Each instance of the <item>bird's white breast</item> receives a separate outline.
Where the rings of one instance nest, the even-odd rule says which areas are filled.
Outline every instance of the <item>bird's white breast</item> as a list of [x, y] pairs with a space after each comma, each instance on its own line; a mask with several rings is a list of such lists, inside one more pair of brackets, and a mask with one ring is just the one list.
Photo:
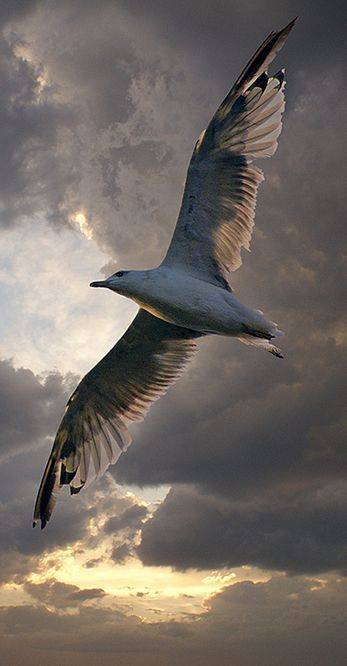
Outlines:
[[149, 272], [148, 279], [141, 282], [136, 294], [133, 298], [138, 305], [158, 317], [170, 323], [200, 331], [230, 334], [238, 332], [240, 325], [240, 310], [247, 309], [237, 300], [233, 294], [224, 289], [205, 281], [199, 280], [179, 271], [160, 267]]

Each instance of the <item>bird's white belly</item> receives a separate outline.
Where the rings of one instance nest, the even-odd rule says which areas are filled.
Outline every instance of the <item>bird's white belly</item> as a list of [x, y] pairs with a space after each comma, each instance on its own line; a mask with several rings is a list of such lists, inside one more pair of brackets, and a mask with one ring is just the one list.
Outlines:
[[212, 284], [186, 276], [182, 277], [174, 275], [164, 277], [147, 285], [146, 294], [137, 295], [134, 299], [140, 306], [159, 318], [176, 325], [207, 333], [214, 333], [224, 335], [238, 335], [243, 329], [243, 324], [248, 310], [229, 292]]

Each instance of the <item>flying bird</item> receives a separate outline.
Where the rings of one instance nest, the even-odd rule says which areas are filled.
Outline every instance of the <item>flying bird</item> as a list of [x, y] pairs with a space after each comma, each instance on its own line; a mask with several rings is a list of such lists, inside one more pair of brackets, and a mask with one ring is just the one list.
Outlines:
[[34, 510], [34, 526], [39, 519], [43, 528], [49, 520], [56, 501], [56, 492], [67, 483], [73, 495], [88, 486], [94, 478], [103, 474], [109, 465], [115, 463], [131, 442], [128, 426], [133, 421], [142, 420], [149, 408], [178, 378], [197, 349], [197, 338], [210, 334], [236, 337], [241, 342], [261, 348], [281, 358], [281, 352], [271, 341], [281, 333], [276, 324], [266, 319], [261, 311], [251, 309], [238, 301], [229, 283], [230, 272], [241, 266], [241, 248], [248, 249], [254, 224], [257, 189], [263, 178], [263, 172], [253, 164], [255, 159], [274, 155], [282, 125], [281, 118], [284, 108], [284, 69], [272, 76], [267, 73], [268, 66], [284, 44], [295, 20], [282, 29], [269, 35], [255, 53], [197, 141], [189, 165], [182, 203], [174, 233], [166, 255], [159, 267], [148, 270], [120, 270], [105, 280], [90, 283], [92, 287], [105, 287], [135, 301], [139, 307], [137, 315], [125, 333], [111, 350], [81, 381], [67, 403], [40, 486]]

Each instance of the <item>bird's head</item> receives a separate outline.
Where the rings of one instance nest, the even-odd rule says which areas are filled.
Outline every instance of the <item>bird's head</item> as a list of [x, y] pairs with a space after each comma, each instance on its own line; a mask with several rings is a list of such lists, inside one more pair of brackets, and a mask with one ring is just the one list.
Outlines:
[[137, 286], [139, 282], [139, 274], [142, 271], [128, 270], [121, 270], [108, 277], [107, 279], [90, 283], [90, 287], [102, 287], [107, 288], [119, 294], [130, 297], [137, 291]]

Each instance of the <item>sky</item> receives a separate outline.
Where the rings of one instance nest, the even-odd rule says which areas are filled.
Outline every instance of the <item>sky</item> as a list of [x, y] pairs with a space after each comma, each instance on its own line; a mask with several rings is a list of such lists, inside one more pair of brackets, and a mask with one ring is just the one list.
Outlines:
[[[344, 402], [346, 329], [343, 282], [345, 219], [344, 212], [346, 91], [344, 65], [344, 3], [301, 0], [155, 2], [151, 0], [0, 1], [0, 406], [0, 629], [2, 662], [7, 666], [60, 666], [65, 659], [79, 665], [156, 666], [294, 666], [331, 666], [345, 663], [347, 554]], [[297, 13], [300, 17], [272, 71], [287, 68], [286, 113], [276, 156], [261, 163], [266, 179], [259, 192], [252, 252], [243, 254], [243, 265], [230, 279], [240, 301], [262, 310], [285, 331], [283, 361], [229, 339], [206, 338], [185, 376], [152, 409], [145, 421], [133, 427], [134, 445], [104, 477], [74, 498], [62, 491], [51, 522], [43, 532], [31, 528], [33, 505], [40, 477], [66, 402], [81, 376], [113, 345], [135, 315], [136, 305], [107, 290], [90, 290], [88, 284], [121, 268], [152, 268], [163, 259], [177, 216], [187, 167], [195, 141], [255, 49], [271, 30], [285, 26]]]

